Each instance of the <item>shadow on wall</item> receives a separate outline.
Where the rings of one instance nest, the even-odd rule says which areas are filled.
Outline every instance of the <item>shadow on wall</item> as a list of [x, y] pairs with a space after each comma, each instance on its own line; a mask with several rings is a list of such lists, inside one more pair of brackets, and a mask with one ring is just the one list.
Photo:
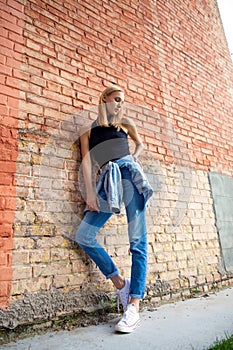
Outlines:
[[[46, 230], [54, 235], [62, 235], [72, 241], [78, 226], [82, 219], [85, 206], [85, 190], [83, 177], [81, 169], [82, 164], [79, 145], [79, 137], [80, 121], [89, 125], [97, 116], [97, 107], [80, 111], [68, 120], [61, 122], [58, 130], [54, 133], [47, 136], [45, 144], [40, 146], [39, 153], [35, 159], [33, 142], [24, 144], [21, 138], [19, 142], [29, 149], [22, 149], [18, 151], [31, 153], [31, 161], [28, 165], [28, 170], [33, 176], [27, 180], [32, 182], [27, 184], [29, 188], [33, 188], [33, 195], [28, 197], [23, 201], [21, 195], [21, 205], [17, 213], [15, 225], [26, 225], [29, 236], [31, 224], [34, 230], [36, 224], [46, 236]], [[125, 108], [125, 115], [134, 116], [135, 121], [142, 136], [147, 147], [140, 158], [145, 173], [154, 190], [154, 196], [151, 214], [158, 222], [164, 203], [172, 201], [173, 205], [169, 214], [168, 231], [171, 232], [179, 225], [186, 213], [192, 189], [192, 171], [187, 148], [183, 144], [175, 130], [165, 119], [152, 111], [142, 107], [127, 104]], [[140, 121], [150, 117], [156, 126], [155, 132], [142, 126]], [[167, 161], [169, 173], [165, 172], [161, 164]], [[98, 169], [94, 168], [95, 175]], [[133, 144], [129, 143], [132, 150]], [[43, 235], [39, 238], [43, 240]], [[33, 186], [36, 182], [37, 186]]]

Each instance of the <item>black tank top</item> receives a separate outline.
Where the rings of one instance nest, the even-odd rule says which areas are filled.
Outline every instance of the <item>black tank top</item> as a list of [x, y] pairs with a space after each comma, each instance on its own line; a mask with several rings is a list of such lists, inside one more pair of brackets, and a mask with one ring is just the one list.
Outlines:
[[92, 125], [89, 142], [89, 146], [90, 152], [92, 158], [97, 161], [100, 167], [109, 161], [115, 160], [130, 154], [128, 142], [128, 136], [126, 132], [121, 128], [118, 132], [117, 128], [111, 125], [109, 127], [97, 126], [96, 120]]

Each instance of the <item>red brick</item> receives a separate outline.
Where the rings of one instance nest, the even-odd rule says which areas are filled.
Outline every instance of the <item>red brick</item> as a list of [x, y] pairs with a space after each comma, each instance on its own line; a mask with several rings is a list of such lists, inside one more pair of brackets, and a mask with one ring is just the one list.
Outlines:
[[4, 173], [0, 173], [0, 185], [8, 185], [12, 184], [12, 176], [8, 174]]
[[[8, 289], [9, 283], [7, 282], [0, 282], [0, 298], [3, 297], [7, 297], [8, 295]], [[1, 299], [0, 302], [1, 304]], [[1, 266], [0, 268], [1, 270]]]
[[[0, 211], [0, 221], [4, 223], [10, 224], [14, 219], [14, 211], [6, 210], [2, 211]], [[0, 188], [1, 190], [1, 185]]]
[[10, 267], [0, 266], [0, 282], [5, 281], [11, 281], [12, 279], [12, 268]]
[[16, 198], [14, 197], [12, 198], [7, 198], [5, 201], [5, 208], [6, 210], [10, 210], [14, 211], [16, 208]]
[[10, 300], [9, 293], [7, 297], [0, 297], [0, 308], [1, 308], [3, 309], [8, 307], [10, 302]]
[[11, 0], [7, 0], [7, 4], [14, 9], [16, 9], [18, 11], [23, 13], [24, 11], [24, 5], [18, 2], [19, 1]]
[[0, 226], [0, 236], [11, 236], [13, 231], [12, 226], [11, 224], [3, 223]]
[[2, 74], [11, 76], [12, 74], [12, 68], [10, 67], [8, 67], [4, 65], [0, 64], [0, 73]]
[[0, 198], [0, 210], [4, 210], [5, 208], [5, 198], [1, 197]]
[[0, 237], [0, 249], [4, 252], [11, 251], [13, 248], [13, 241], [12, 237], [13, 239], [12, 235], [9, 239], [9, 237], [5, 238], [6, 237]]
[[6, 86], [2, 86], [1, 88], [1, 92], [4, 96], [5, 95], [15, 98], [18, 98], [19, 96], [19, 90], [15, 88], [10, 87], [5, 85]]
[[7, 103], [7, 99], [8, 100], [7, 96], [5, 96], [1, 94], [0, 95], [0, 105], [5, 105], [6, 107]]
[[7, 86], [18, 89], [20, 88], [20, 81], [17, 79], [11, 77], [7, 77], [6, 80], [6, 86]]
[[[6, 57], [0, 53], [0, 64], [5, 65], [6, 61]], [[0, 83], [4, 85], [4, 80], [0, 80]]]
[[14, 162], [6, 161], [0, 161], [0, 173], [15, 173], [16, 168], [16, 164]]
[[2, 252], [0, 252], [0, 266], [7, 266], [8, 264], [7, 254], [6, 254]]
[[[8, 36], [9, 31], [8, 30], [3, 28], [2, 26], [1, 28], [0, 37], [2, 37], [7, 38]], [[4, 17], [4, 13], [2, 10], [1, 15], [0, 17]], [[0, 8], [1, 10], [1, 6]]]
[[12, 31], [16, 33], [22, 32], [22, 30], [16, 23], [15, 24], [16, 20], [13, 16], [9, 15], [5, 15], [3, 20], [0, 22], [2, 22], [2, 26], [6, 29], [10, 31]]
[[19, 43], [14, 43], [14, 52], [16, 52], [22, 54], [22, 53], [24, 49], [24, 45]]
[[0, 105], [0, 115], [3, 116], [7, 116], [8, 114], [9, 109], [8, 108], [7, 106]]

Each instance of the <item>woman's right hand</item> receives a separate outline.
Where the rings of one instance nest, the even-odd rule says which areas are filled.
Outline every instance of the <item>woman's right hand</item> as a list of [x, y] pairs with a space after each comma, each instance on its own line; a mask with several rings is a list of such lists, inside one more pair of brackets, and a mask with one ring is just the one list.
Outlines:
[[100, 204], [99, 200], [97, 196], [94, 192], [87, 194], [87, 197], [86, 202], [88, 210], [92, 211], [96, 211], [99, 212]]

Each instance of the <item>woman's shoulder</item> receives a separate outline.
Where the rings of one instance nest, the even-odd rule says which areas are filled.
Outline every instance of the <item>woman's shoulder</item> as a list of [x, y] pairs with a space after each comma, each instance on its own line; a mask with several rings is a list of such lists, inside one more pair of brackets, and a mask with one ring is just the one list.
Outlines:
[[86, 135], [86, 136], [90, 137], [91, 130], [97, 125], [96, 121], [89, 123], [84, 125], [80, 127], [80, 136], [82, 136]]
[[127, 117], [123, 117], [122, 120], [122, 126], [128, 130], [129, 128], [136, 127], [134, 122], [131, 118]]

